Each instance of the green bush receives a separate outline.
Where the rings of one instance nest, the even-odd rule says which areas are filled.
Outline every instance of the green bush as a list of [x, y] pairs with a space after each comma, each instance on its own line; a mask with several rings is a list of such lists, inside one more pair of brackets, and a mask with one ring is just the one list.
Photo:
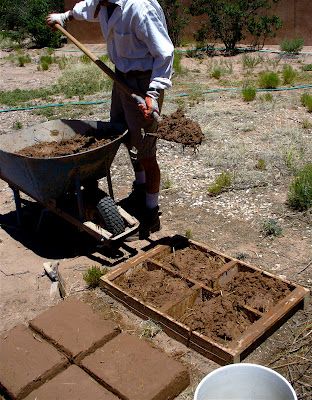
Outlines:
[[222, 74], [222, 71], [220, 67], [214, 67], [211, 72], [210, 75], [213, 78], [218, 80], [218, 78], [219, 80]]
[[263, 99], [268, 102], [272, 102], [273, 100], [273, 95], [270, 93], [266, 93], [263, 95]]
[[264, 221], [262, 227], [262, 233], [266, 236], [274, 236], [276, 237], [281, 235], [282, 233], [282, 229], [279, 225], [276, 220], [272, 219], [267, 219], [269, 220]]
[[249, 102], [254, 100], [256, 96], [256, 88], [248, 85], [248, 86], [243, 87], [242, 92], [243, 99], [244, 101]]
[[208, 191], [209, 195], [213, 196], [217, 196], [230, 186], [232, 182], [232, 178], [230, 173], [226, 172], [222, 172], [215, 180], [213, 184], [208, 187]]
[[95, 266], [93, 266], [89, 268], [86, 273], [83, 274], [83, 278], [89, 288], [95, 288], [98, 286], [99, 286], [101, 276], [105, 275], [107, 273], [107, 269], [103, 269], [99, 267]]
[[256, 169], [260, 171], [265, 171], [266, 169], [266, 163], [264, 159], [258, 159], [257, 164], [256, 162], [255, 169]]
[[293, 84], [296, 78], [297, 74], [296, 72], [291, 65], [284, 65], [283, 70], [283, 80], [284, 84]]
[[26, 63], [31, 63], [31, 59], [29, 55], [19, 55], [17, 58], [17, 62], [19, 67], [24, 67]]
[[180, 46], [181, 44], [183, 29], [187, 24], [189, 20], [188, 11], [187, 13], [187, 8], [183, 6], [183, 2], [180, 0], [160, 0], [159, 2], [163, 9], [166, 18], [168, 29], [169, 35], [175, 47], [176, 46]]
[[296, 210], [302, 211], [307, 210], [312, 206], [312, 164], [307, 164], [302, 170], [298, 172], [297, 176], [294, 179], [289, 188], [288, 199], [288, 203], [290, 207]]
[[294, 39], [287, 39], [283, 40], [280, 46], [281, 51], [282, 51], [289, 54], [299, 54], [299, 53], [302, 49], [304, 45], [304, 39], [302, 38], [296, 38]]
[[268, 89], [272, 89], [277, 88], [280, 84], [280, 79], [277, 73], [271, 71], [261, 72], [259, 79], [259, 86], [262, 88]]
[[302, 68], [303, 71], [312, 71], [312, 64], [305, 64], [307, 65], [303, 65]]
[[301, 104], [307, 108], [308, 112], [312, 112], [312, 95], [311, 95], [307, 93], [303, 93], [301, 97]]

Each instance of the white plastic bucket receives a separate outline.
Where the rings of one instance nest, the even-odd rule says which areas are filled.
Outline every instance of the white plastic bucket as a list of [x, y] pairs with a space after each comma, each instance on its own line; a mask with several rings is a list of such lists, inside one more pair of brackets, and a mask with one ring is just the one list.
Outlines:
[[194, 400], [297, 400], [296, 393], [288, 381], [282, 376], [273, 370], [256, 364], [251, 364], [244, 363], [240, 364], [234, 364], [219, 368], [210, 373], [202, 380], [195, 391]]

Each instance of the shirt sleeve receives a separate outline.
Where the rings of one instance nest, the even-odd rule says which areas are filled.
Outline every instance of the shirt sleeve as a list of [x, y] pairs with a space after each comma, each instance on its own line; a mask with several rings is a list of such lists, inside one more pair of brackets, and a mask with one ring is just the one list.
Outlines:
[[162, 21], [156, 10], [149, 10], [139, 25], [137, 31], [137, 37], [145, 43], [154, 59], [150, 87], [157, 89], [166, 89], [172, 86], [171, 78], [172, 74], [173, 59], [174, 53], [174, 47], [168, 34], [165, 22]]
[[74, 19], [79, 20], [93, 21], [97, 21], [100, 19], [94, 17], [95, 11], [98, 4], [98, 0], [84, 0], [86, 1], [81, 1], [75, 4], [72, 11], [73, 11], [73, 15]]

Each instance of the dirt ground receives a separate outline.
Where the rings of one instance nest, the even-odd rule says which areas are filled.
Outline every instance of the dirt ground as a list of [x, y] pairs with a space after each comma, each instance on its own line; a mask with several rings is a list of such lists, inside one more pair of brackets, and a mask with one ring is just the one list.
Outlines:
[[[43, 262], [58, 260], [68, 293], [82, 298], [104, 315], [119, 322], [123, 329], [141, 336], [148, 336], [152, 343], [188, 366], [191, 374], [191, 385], [177, 400], [191, 400], [198, 381], [219, 366], [170, 338], [162, 331], [151, 335], [149, 326], [99, 289], [90, 292], [86, 287], [81, 275], [91, 266], [98, 265], [112, 268], [161, 238], [176, 233], [185, 234], [218, 250], [311, 289], [312, 239], [311, 211], [301, 212], [291, 210], [286, 203], [288, 188], [293, 176], [293, 169], [312, 161], [312, 117], [300, 103], [301, 90], [286, 91], [273, 93], [272, 101], [266, 101], [260, 93], [254, 102], [244, 103], [239, 92], [210, 93], [203, 95], [200, 91], [210, 87], [220, 87], [221, 83], [208, 77], [213, 64], [222, 66], [231, 62], [233, 73], [227, 78], [226, 87], [241, 79], [244, 74], [240, 55], [229, 59], [221, 56], [211, 59], [197, 60], [184, 58], [182, 62], [185, 72], [175, 78], [174, 87], [165, 100], [163, 112], [168, 115], [184, 105], [186, 115], [199, 123], [205, 136], [203, 144], [195, 151], [173, 143], [159, 141], [158, 154], [162, 177], [162, 186], [160, 195], [162, 230], [147, 241], [131, 243], [112, 253], [101, 247], [91, 239], [49, 213], [45, 213], [38, 227], [41, 210], [37, 205], [30, 204], [24, 208], [24, 227], [17, 226], [13, 193], [6, 183], [0, 180], [0, 256], [1, 325], [1, 333], [36, 316], [59, 300], [50, 295], [51, 282], [43, 273]], [[298, 312], [243, 361], [270, 366], [282, 374], [293, 384], [300, 400], [312, 400], [311, 342], [312, 306]], [[0, 113], [0, 134], [11, 134], [13, 139], [18, 126], [25, 127], [54, 118], [108, 119], [109, 103], [99, 105], [63, 107], [41, 110]], [[7, 81], [1, 80], [0, 90], [25, 89], [45, 87], [55, 82], [61, 73], [55, 66], [47, 71], [37, 71], [36, 56], [30, 53], [34, 61], [21, 69], [6, 58], [9, 53], [0, 51], [0, 73]], [[130, 191], [133, 178], [130, 162], [125, 150], [121, 147], [112, 165], [113, 186], [117, 200], [124, 198]], [[208, 196], [208, 187], [222, 171], [228, 171], [233, 176], [229, 190], [214, 197]], [[263, 235], [263, 222], [273, 218], [283, 230], [279, 237]], [[302, 64], [312, 63], [312, 55], [302, 55], [287, 61], [297, 68]], [[285, 62], [277, 60], [277, 54], [268, 54], [264, 65], [256, 68], [266, 68], [278, 61], [277, 69]], [[255, 167], [260, 159], [265, 160], [265, 168], [261, 170]], [[101, 94], [85, 97], [85, 100], [102, 99]], [[56, 98], [65, 102], [79, 99]], [[177, 96], [186, 92], [190, 93], [188, 97]], [[105, 178], [100, 185], [106, 189]], [[81, 54], [70, 52], [71, 57]], [[0, 109], [9, 108], [3, 104]]]

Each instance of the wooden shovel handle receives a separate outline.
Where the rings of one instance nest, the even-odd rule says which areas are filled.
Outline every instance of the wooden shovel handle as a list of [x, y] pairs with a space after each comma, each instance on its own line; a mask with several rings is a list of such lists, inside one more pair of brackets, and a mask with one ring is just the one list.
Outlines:
[[[59, 24], [57, 23], [53, 26], [61, 32], [70, 40], [86, 55], [105, 73], [114, 81], [123, 92], [131, 97], [139, 104], [145, 104], [144, 95], [140, 93], [134, 93], [106, 64], [97, 57], [85, 46], [66, 30]], [[152, 115], [157, 122], [161, 122], [161, 118], [158, 113], [154, 112]]]

